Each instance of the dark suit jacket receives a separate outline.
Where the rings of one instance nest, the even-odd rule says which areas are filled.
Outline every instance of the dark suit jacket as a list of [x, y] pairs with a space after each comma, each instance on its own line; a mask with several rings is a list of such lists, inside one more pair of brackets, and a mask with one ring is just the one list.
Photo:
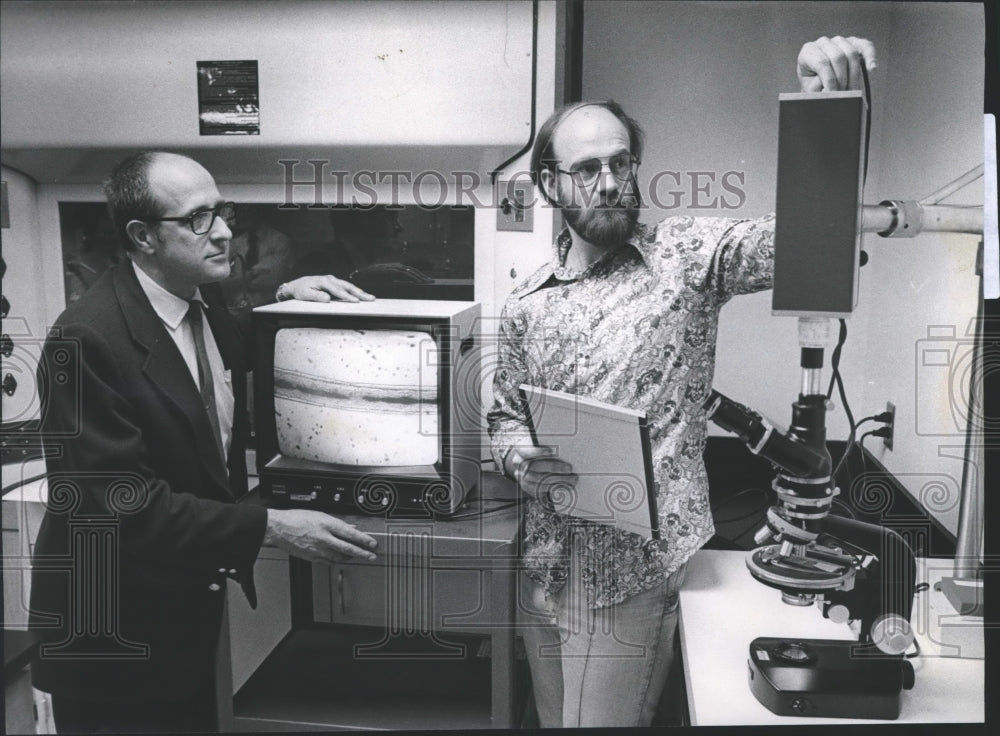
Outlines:
[[249, 324], [235, 323], [213, 287], [203, 287], [208, 319], [227, 369], [231, 371], [236, 405], [228, 481], [198, 391], [183, 358], [140, 287], [129, 259], [111, 269], [59, 317], [45, 345], [39, 368], [43, 434], [48, 444], [49, 502], [34, 551], [30, 624], [44, 642], [31, 666], [35, 686], [45, 691], [98, 699], [178, 699], [210, 686], [227, 576], [239, 580], [254, 605], [253, 566], [266, 528], [266, 509], [233, 502], [246, 489], [245, 446], [248, 429], [245, 379], [249, 361]]

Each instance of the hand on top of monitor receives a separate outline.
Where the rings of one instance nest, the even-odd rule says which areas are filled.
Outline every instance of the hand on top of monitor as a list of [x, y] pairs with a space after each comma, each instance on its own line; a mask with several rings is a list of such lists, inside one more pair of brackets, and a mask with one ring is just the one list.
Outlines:
[[372, 551], [377, 545], [377, 541], [369, 535], [358, 530], [352, 525], [324, 512], [305, 509], [268, 509], [266, 529], [262, 545], [277, 547], [293, 555], [312, 562], [338, 562], [354, 557], [370, 560], [377, 559]]
[[874, 70], [876, 66], [874, 45], [868, 40], [855, 37], [834, 36], [832, 39], [824, 36], [815, 41], [804, 44], [797, 59], [797, 74], [803, 92], [854, 90], [862, 89], [863, 82], [862, 63], [868, 71]]
[[375, 300], [374, 296], [351, 283], [331, 275], [309, 275], [281, 284], [278, 288], [276, 294], [277, 301], [286, 301], [292, 299], [297, 299], [305, 301], [328, 302], [334, 299], [350, 302], [368, 301]]

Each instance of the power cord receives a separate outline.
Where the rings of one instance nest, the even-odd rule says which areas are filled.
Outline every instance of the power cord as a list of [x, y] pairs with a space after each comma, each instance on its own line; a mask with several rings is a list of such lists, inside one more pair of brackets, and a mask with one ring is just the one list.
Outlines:
[[871, 436], [880, 436], [876, 434], [885, 428], [877, 428], [879, 429], [869, 430], [863, 434], [858, 442], [860, 449], [864, 450], [864, 443], [867, 438]]
[[842, 508], [846, 516], [854, 520], [857, 520], [857, 516], [854, 511], [849, 505], [838, 499], [833, 499], [832, 505]]
[[[867, 461], [864, 454], [864, 442], [869, 437], [889, 437], [890, 428], [884, 425], [892, 418], [887, 411], [863, 419], [856, 424], [852, 433], [862, 424], [868, 421], [881, 422], [882, 426], [863, 433], [860, 439], [856, 442], [851, 439], [834, 471], [835, 478], [854, 447], [857, 446], [861, 452], [862, 470], [862, 477], [867, 473]], [[852, 518], [857, 518], [847, 504], [841, 504], [850, 513]], [[841, 503], [835, 499], [833, 503]]]
[[884, 426], [876, 429], [865, 432], [860, 439], [859, 446], [861, 450], [862, 468], [862, 475], [867, 474], [867, 461], [864, 454], [864, 441], [870, 436], [888, 436], [882, 433], [887, 429]]
[[9, 492], [14, 489], [34, 482], [42, 479], [46, 477], [48, 473], [44, 472], [25, 479], [21, 479], [2, 488], [0, 488], [0, 495], [5, 495]]
[[834, 471], [834, 477], [847, 458], [859, 424], [855, 422], [849, 403], [839, 367], [843, 345], [846, 341], [848, 332], [845, 318], [839, 318], [840, 327], [838, 341], [831, 358], [831, 377], [826, 396], [827, 400], [831, 398], [834, 386], [836, 385], [849, 424], [850, 432], [844, 454]]
[[[472, 518], [476, 518], [490, 514], [499, 512], [518, 505], [522, 502], [519, 500], [506, 500], [491, 508], [483, 508], [473, 511], [450, 515], [452, 516], [447, 517], [451, 520], [458, 520]], [[488, 501], [497, 501], [497, 499], [484, 498], [480, 500], [484, 503]]]
[[[475, 518], [499, 512], [510, 508], [516, 506], [521, 503], [521, 498], [516, 498], [512, 499], [508, 497], [483, 497], [479, 499], [473, 499], [473, 502], [482, 505], [474, 510], [453, 514], [448, 517], [451, 520], [457, 520]], [[482, 470], [487, 471], [496, 470], [496, 465], [492, 458], [482, 458], [480, 462]], [[487, 503], [494, 503], [497, 505], [490, 507], [486, 506]]]
[[[719, 504], [711, 508], [714, 521], [718, 525], [737, 523], [759, 515], [761, 511], [767, 508], [771, 505], [767, 492], [763, 489], [757, 488], [749, 488], [743, 490]], [[717, 512], [732, 504], [742, 497], [751, 493], [755, 493], [763, 495], [763, 503], [759, 504], [753, 511], [727, 519], [718, 517]]]
[[[723, 527], [752, 519], [758, 519], [772, 503], [769, 494], [765, 489], [757, 488], [747, 488], [732, 496], [721, 503], [711, 508], [712, 514], [717, 530]], [[718, 511], [733, 504], [743, 497], [753, 493], [759, 494], [763, 500], [749, 512], [728, 518], [718, 518]], [[739, 541], [748, 534], [754, 534], [756, 523], [742, 528], [736, 533], [729, 533], [723, 538], [737, 548], [744, 549], [749, 548]]]
[[[920, 656], [921, 650], [918, 642], [915, 638], [912, 644], [913, 649], [912, 654], [909, 650], [904, 654], [904, 658], [909, 659], [914, 659]], [[917, 595], [926, 592], [931, 586], [926, 582], [921, 582], [914, 587], [914, 595]]]
[[[833, 472], [834, 478], [838, 475], [842, 467], [847, 461], [850, 453], [856, 445], [855, 436], [857, 429], [864, 424], [871, 421], [878, 423], [885, 424], [892, 420], [892, 415], [887, 410], [878, 414], [868, 416], [861, 419], [853, 426], [845, 445], [845, 449]], [[883, 426], [877, 430], [874, 436], [885, 437], [889, 435], [888, 427]]]

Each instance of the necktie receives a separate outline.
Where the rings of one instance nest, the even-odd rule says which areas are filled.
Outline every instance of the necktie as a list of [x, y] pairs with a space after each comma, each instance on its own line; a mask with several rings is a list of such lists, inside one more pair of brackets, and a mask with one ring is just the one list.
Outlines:
[[191, 325], [195, 343], [200, 392], [203, 404], [206, 410], [219, 455], [225, 466], [226, 458], [222, 443], [220, 426], [215, 398], [214, 383], [206, 351], [201, 302], [192, 299], [189, 304], [187, 316]]

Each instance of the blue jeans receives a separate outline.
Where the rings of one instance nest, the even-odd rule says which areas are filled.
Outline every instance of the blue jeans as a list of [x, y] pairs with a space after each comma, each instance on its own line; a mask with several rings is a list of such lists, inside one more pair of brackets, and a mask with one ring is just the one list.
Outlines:
[[674, 658], [674, 639], [678, 618], [678, 593], [685, 577], [686, 565], [677, 570], [660, 586], [629, 598], [614, 606], [592, 609], [586, 607], [577, 564], [572, 564], [569, 579], [562, 590], [546, 599], [540, 586], [522, 573], [522, 594], [521, 629], [533, 682], [533, 689], [541, 728], [650, 726]]

